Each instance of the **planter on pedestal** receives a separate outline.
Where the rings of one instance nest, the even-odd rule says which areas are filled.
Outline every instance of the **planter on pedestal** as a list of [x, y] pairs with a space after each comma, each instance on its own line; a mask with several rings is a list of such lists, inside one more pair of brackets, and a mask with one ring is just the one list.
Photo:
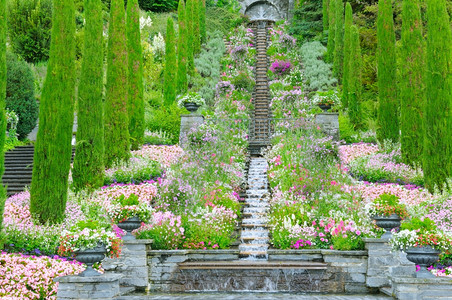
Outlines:
[[134, 240], [135, 238], [131, 233], [132, 231], [141, 227], [141, 220], [136, 216], [129, 218], [126, 220], [117, 224], [118, 227], [124, 230], [126, 230], [127, 233], [126, 234], [123, 238], [123, 240]]
[[75, 260], [76, 260], [87, 265], [87, 268], [83, 272], [78, 275], [82, 277], [99, 276], [102, 274], [92, 268], [93, 264], [101, 262], [105, 258], [106, 250], [104, 243], [99, 243], [96, 247], [75, 252]]
[[420, 246], [416, 247], [408, 248], [404, 251], [407, 253], [407, 259], [415, 264], [420, 266], [420, 270], [416, 274], [416, 278], [432, 278], [436, 277], [426, 269], [430, 266], [439, 260], [439, 255], [441, 252], [435, 249], [430, 246]]
[[197, 111], [200, 106], [198, 104], [190, 102], [186, 102], [185, 104], [184, 102], [184, 106], [190, 113], [194, 114], [193, 113]]
[[391, 230], [394, 228], [400, 227], [402, 219], [397, 215], [393, 214], [389, 216], [385, 216], [377, 215], [372, 218], [376, 221], [376, 225], [381, 228], [385, 229], [386, 232], [383, 234], [381, 238], [390, 238], [392, 235]]

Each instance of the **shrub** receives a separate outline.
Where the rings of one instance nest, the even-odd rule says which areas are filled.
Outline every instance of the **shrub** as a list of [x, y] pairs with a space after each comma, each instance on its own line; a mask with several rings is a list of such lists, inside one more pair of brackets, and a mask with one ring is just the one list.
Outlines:
[[51, 28], [52, 8], [52, 0], [13, 0], [8, 2], [8, 23], [9, 35], [13, 51], [21, 56], [28, 62], [34, 62], [44, 61], [49, 58]]
[[175, 10], [177, 7], [178, 0], [138, 0], [140, 8], [146, 11], [159, 12], [167, 12]]
[[30, 68], [26, 62], [18, 59], [17, 56], [11, 53], [7, 52], [7, 76], [6, 99], [6, 108], [15, 112], [19, 117], [19, 122], [17, 128], [17, 134], [19, 135], [19, 139], [24, 139], [33, 129], [36, 125], [38, 116], [38, 105], [35, 98], [34, 89], [34, 80], [32, 72]]
[[161, 130], [172, 136], [171, 142], [175, 144], [179, 142], [180, 122], [180, 115], [186, 111], [184, 108], [179, 108], [176, 103], [174, 103], [168, 107], [162, 108], [148, 109], [148, 114], [146, 122], [147, 129], [151, 131], [157, 131]]

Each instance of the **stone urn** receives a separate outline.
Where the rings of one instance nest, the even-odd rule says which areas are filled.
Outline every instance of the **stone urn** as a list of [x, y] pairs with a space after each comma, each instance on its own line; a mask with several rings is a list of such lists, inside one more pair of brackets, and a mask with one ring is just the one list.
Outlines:
[[389, 216], [385, 216], [377, 215], [372, 218], [376, 221], [376, 225], [381, 228], [385, 229], [386, 232], [382, 235], [381, 239], [387, 238], [391, 238], [392, 235], [391, 230], [394, 228], [400, 227], [402, 219], [396, 214], [393, 214]]
[[117, 224], [118, 227], [126, 231], [127, 232], [125, 236], [124, 235], [123, 240], [134, 240], [135, 238], [131, 233], [132, 231], [141, 227], [141, 223], [142, 223], [139, 217], [135, 216], [130, 218], [129, 218], [124, 221]]
[[92, 268], [93, 265], [102, 261], [105, 257], [106, 252], [106, 248], [103, 243], [99, 243], [96, 247], [75, 252], [75, 260], [76, 260], [87, 265], [87, 268], [81, 273], [77, 276], [85, 277], [98, 276], [102, 274]]
[[193, 113], [197, 111], [200, 106], [198, 104], [190, 102], [186, 102], [185, 104], [184, 102], [184, 107], [191, 113]]
[[415, 264], [420, 266], [420, 270], [416, 274], [416, 278], [432, 278], [436, 277], [426, 269], [430, 266], [439, 260], [439, 254], [442, 252], [434, 249], [430, 246], [420, 246], [416, 247], [408, 248], [405, 251], [407, 255], [407, 259]]
[[332, 106], [329, 104], [325, 104], [321, 103], [323, 104], [318, 104], [318, 106], [324, 111], [322, 112], [327, 112], [329, 108], [330, 109]]

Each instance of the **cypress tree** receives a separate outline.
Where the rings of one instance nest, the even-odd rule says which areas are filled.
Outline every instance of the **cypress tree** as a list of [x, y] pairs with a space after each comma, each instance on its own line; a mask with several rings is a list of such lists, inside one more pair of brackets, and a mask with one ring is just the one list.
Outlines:
[[178, 43], [177, 48], [177, 76], [176, 80], [177, 94], [184, 94], [187, 90], [187, 29], [187, 25], [185, 13], [185, 5], [184, 0], [179, 0], [178, 13], [179, 35]]
[[401, 105], [400, 116], [401, 142], [401, 150], [404, 163], [412, 165], [415, 163], [422, 163], [422, 157], [423, 134], [422, 125], [422, 111], [425, 98], [423, 75], [425, 69], [424, 58], [425, 52], [422, 31], [422, 24], [420, 8], [418, 0], [403, 0], [402, 13], [401, 55], [400, 59], [401, 63], [399, 68], [400, 72], [399, 87]]
[[144, 118], [143, 73], [143, 57], [141, 44], [140, 27], [140, 12], [138, 2], [137, 0], [128, 0], [127, 5], [127, 30], [128, 66], [128, 95], [127, 99], [129, 123], [129, 132], [131, 140], [131, 146], [132, 150], [137, 150], [143, 143], [144, 133], [145, 129], [144, 122]]
[[128, 65], [126, 35], [124, 0], [111, 0], [110, 13], [109, 36], [107, 54], [107, 79], [105, 108], [105, 147], [104, 160], [106, 167], [111, 167], [114, 163], [127, 160], [130, 154], [129, 149], [129, 139], [127, 107], [128, 83]]
[[452, 37], [448, 13], [446, 9], [446, 0], [427, 0], [427, 27], [428, 32], [427, 47], [427, 61], [426, 84], [427, 96], [424, 108], [424, 146], [423, 167], [426, 186], [431, 192], [436, 184], [441, 189], [447, 178], [452, 175], [452, 62]]
[[205, 43], [207, 39], [206, 26], [206, 0], [198, 0], [199, 2], [199, 8], [200, 12], [199, 14], [200, 28], [200, 32], [201, 44], [203, 44]]
[[377, 135], [378, 141], [390, 140], [394, 142], [398, 141], [399, 137], [398, 99], [397, 98], [396, 75], [395, 35], [394, 28], [392, 2], [391, 0], [379, 0], [378, 7], [377, 32], [377, 39], [378, 43], [377, 52], [377, 71], [378, 84], [379, 102], [377, 122], [378, 124]]
[[355, 127], [356, 128], [360, 127], [362, 122], [360, 104], [361, 98], [362, 84], [361, 82], [362, 66], [361, 49], [360, 44], [359, 31], [357, 27], [353, 25], [351, 28], [351, 47], [349, 65], [349, 77], [348, 81], [349, 87], [349, 116], [350, 120]]
[[329, 62], [333, 62], [334, 56], [335, 43], [335, 39], [336, 21], [335, 23], [336, 15], [336, 0], [330, 0], [329, 3], [329, 21], [328, 36], [327, 47], [326, 60]]
[[73, 0], [53, 1], [53, 8], [50, 53], [47, 72], [41, 96], [39, 118], [39, 128], [35, 145], [33, 169], [30, 197], [30, 212], [37, 217], [39, 222], [57, 223], [63, 220], [66, 206], [68, 185], [68, 177], [72, 152], [71, 142], [74, 113], [75, 81], [75, 9]]
[[322, 17], [323, 23], [323, 29], [324, 31], [328, 30], [328, 25], [329, 21], [328, 8], [329, 0], [323, 0], [322, 5], [323, 19]]
[[200, 14], [201, 0], [192, 0], [193, 10], [193, 48], [194, 54], [198, 54], [200, 52], [201, 46], [200, 25]]
[[341, 82], [342, 74], [344, 49], [344, 5], [342, 0], [337, 0], [336, 5], [336, 14], [335, 23], [336, 27], [335, 32], [335, 43], [333, 63], [333, 73], [337, 78], [339, 82]]
[[103, 185], [104, 166], [103, 161], [104, 149], [103, 98], [103, 25], [102, 4], [101, 0], [85, 0], [84, 5], [86, 20], [84, 39], [83, 57], [78, 96], [78, 125], [76, 137], [77, 141], [76, 154], [74, 159], [73, 174], [73, 184], [76, 191], [86, 188], [92, 190]]
[[353, 18], [352, 7], [348, 1], [345, 8], [345, 16], [344, 39], [344, 45], [343, 68], [343, 81], [342, 79], [343, 87], [342, 104], [344, 108], [348, 108], [349, 87], [348, 80], [350, 75], [350, 71], [351, 38], [351, 29], [353, 22]]
[[0, 234], [1, 236], [5, 200], [6, 202], [6, 190], [4, 186], [2, 181], [2, 177], [4, 172], [4, 150], [6, 127], [5, 105], [6, 91], [6, 34], [7, 30], [6, 13], [6, 0], [0, 0]]
[[193, 10], [193, 1], [195, 0], [187, 0], [186, 3], [186, 10], [185, 18], [187, 25], [187, 70], [188, 74], [193, 75], [194, 73], [195, 68], [194, 63], [194, 33]]
[[168, 17], [167, 21], [165, 51], [165, 58], [164, 81], [164, 101], [166, 106], [168, 106], [174, 102], [176, 97], [176, 62], [175, 41], [175, 37], [174, 26], [172, 18]]

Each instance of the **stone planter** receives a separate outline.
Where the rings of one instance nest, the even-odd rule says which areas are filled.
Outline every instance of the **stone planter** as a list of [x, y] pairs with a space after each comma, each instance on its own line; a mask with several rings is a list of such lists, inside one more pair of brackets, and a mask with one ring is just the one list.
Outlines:
[[141, 220], [136, 216], [129, 218], [126, 220], [117, 224], [118, 227], [124, 230], [126, 230], [127, 233], [126, 234], [123, 238], [123, 240], [135, 240], [135, 238], [131, 233], [132, 231], [141, 227]]
[[75, 259], [78, 261], [87, 265], [87, 268], [83, 272], [78, 275], [82, 277], [99, 276], [102, 274], [92, 268], [93, 264], [101, 262], [105, 258], [106, 250], [104, 243], [99, 243], [96, 248], [87, 249], [80, 251], [75, 252]]
[[376, 225], [381, 228], [385, 229], [386, 232], [383, 234], [381, 238], [385, 239], [386, 238], [390, 238], [392, 235], [391, 230], [400, 226], [401, 224], [401, 220], [402, 220], [398, 215], [394, 214], [393, 214], [389, 216], [383, 216], [377, 215], [372, 218], [376, 221]]
[[426, 269], [430, 266], [439, 260], [439, 255], [441, 252], [435, 249], [430, 246], [423, 246], [421, 247], [414, 247], [406, 249], [405, 251], [407, 254], [407, 259], [415, 264], [420, 266], [420, 270], [416, 274], [416, 278], [432, 278], [436, 277]]
[[331, 108], [331, 105], [329, 104], [318, 104], [318, 105], [324, 112], [328, 112], [326, 111]]
[[190, 103], [184, 103], [184, 107], [191, 113], [193, 113], [197, 111], [200, 106], [198, 104], [189, 102]]

